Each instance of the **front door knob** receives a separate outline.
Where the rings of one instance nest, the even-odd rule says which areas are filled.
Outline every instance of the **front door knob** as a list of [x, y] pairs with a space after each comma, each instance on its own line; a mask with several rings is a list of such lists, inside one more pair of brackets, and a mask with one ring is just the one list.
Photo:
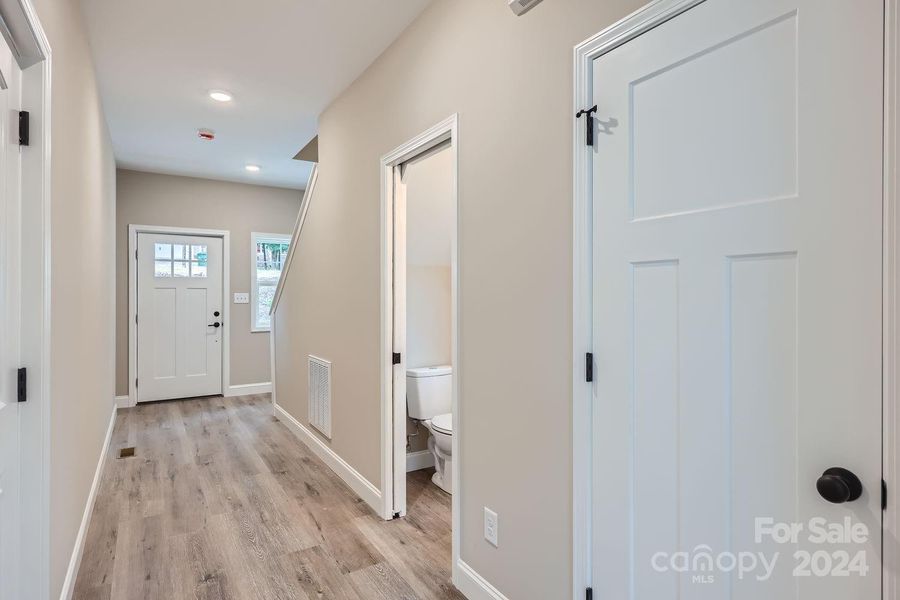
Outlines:
[[826, 470], [818, 480], [816, 486], [819, 493], [823, 498], [829, 502], [838, 504], [855, 501], [862, 495], [863, 487], [861, 482], [857, 476], [849, 470], [839, 467], [834, 467]]

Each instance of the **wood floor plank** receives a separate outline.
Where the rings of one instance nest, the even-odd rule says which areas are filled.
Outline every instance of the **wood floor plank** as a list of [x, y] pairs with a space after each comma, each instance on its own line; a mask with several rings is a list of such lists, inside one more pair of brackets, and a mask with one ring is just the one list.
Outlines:
[[[268, 394], [233, 398], [217, 397], [141, 405], [118, 413], [73, 595], [75, 600], [430, 600], [459, 600], [464, 597], [450, 584], [450, 497], [430, 482], [431, 471], [412, 472], [408, 479], [408, 516], [385, 523], [274, 416]], [[134, 457], [118, 459], [119, 448], [135, 446]]]
[[317, 546], [310, 549], [286, 555], [280, 559], [280, 566], [283, 571], [301, 586], [308, 598], [320, 600], [368, 600], [358, 595], [352, 583], [341, 571], [338, 565], [327, 551], [321, 546]]
[[361, 597], [372, 600], [421, 600], [419, 596], [412, 590], [407, 582], [388, 563], [379, 563], [351, 574], [350, 578]]

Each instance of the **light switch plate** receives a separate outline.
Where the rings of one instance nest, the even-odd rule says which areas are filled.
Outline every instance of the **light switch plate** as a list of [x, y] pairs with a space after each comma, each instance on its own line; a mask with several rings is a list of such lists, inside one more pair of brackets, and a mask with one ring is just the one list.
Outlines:
[[233, 300], [234, 304], [249, 304], [249, 293], [233, 293]]
[[493, 546], [498, 547], [498, 517], [497, 513], [486, 507], [484, 507], [484, 539], [493, 545]]

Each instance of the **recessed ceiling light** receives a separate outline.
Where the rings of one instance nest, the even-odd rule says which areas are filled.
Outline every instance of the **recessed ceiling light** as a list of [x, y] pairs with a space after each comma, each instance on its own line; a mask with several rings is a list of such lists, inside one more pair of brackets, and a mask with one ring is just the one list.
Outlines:
[[259, 172], [260, 170], [260, 166], [251, 164], [245, 165], [245, 169], [250, 172]]
[[222, 90], [211, 90], [209, 93], [209, 97], [214, 100], [218, 102], [230, 102], [233, 98], [232, 94], [226, 91]]

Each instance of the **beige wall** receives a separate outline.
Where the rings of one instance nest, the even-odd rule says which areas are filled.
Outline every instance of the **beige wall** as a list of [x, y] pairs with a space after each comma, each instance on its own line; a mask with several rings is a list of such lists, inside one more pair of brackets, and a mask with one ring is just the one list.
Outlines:
[[[334, 360], [333, 449], [371, 481], [380, 483], [380, 370], [379, 157], [453, 113], [459, 113], [460, 382], [461, 502], [461, 557], [509, 598], [542, 600], [568, 597], [571, 583], [571, 447], [572, 207], [573, 46], [642, 5], [644, 0], [546, 0], [522, 18], [515, 17], [501, 0], [438, 0], [319, 118], [320, 179], [277, 321], [278, 362], [296, 360], [290, 377], [278, 382], [277, 396], [299, 420], [305, 421], [305, 369], [301, 358], [310, 352]], [[497, 510], [501, 525], [499, 549], [483, 541], [483, 506]]]
[[114, 308], [114, 276], [115, 165], [86, 35], [77, 3], [66, 0], [35, 0], [36, 9], [52, 48], [51, 315], [51, 357], [49, 491], [50, 498], [49, 565], [51, 597], [59, 597], [114, 406], [114, 322], [110, 317]]
[[[302, 196], [302, 191], [195, 178], [119, 170], [117, 180], [116, 259], [116, 389], [118, 395], [127, 395], [128, 391], [128, 225], [133, 224], [229, 230], [231, 234], [231, 292], [225, 292], [229, 303], [234, 292], [250, 292], [251, 262], [251, 232], [291, 234]], [[230, 368], [231, 385], [270, 382], [269, 332], [250, 332], [251, 304], [231, 304], [230, 343], [231, 347]]]
[[407, 265], [407, 356], [406, 363], [409, 368], [426, 366], [447, 365], [451, 364], [451, 275], [449, 266], [425, 266]]

